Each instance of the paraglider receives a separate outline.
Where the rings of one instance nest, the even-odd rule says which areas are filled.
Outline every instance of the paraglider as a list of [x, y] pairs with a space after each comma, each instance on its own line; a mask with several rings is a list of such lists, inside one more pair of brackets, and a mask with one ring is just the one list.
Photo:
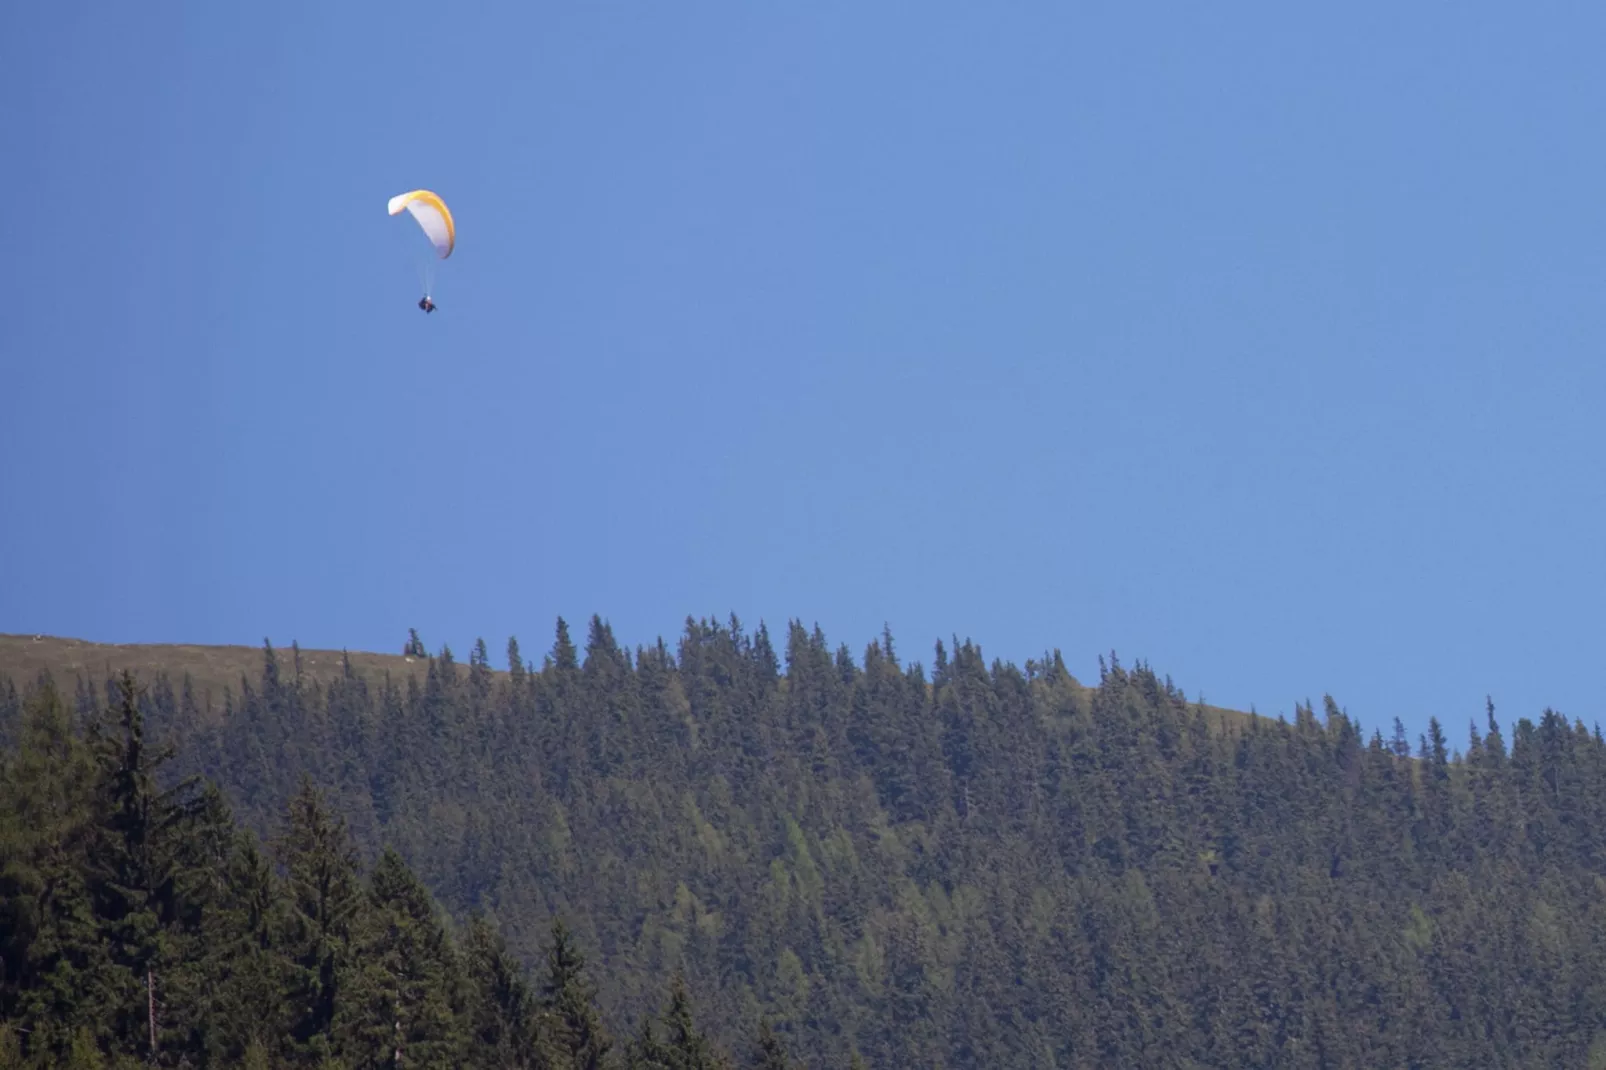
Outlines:
[[421, 267], [421, 279], [425, 292], [418, 305], [427, 314], [434, 311], [436, 307], [430, 295], [434, 271], [434, 261], [449, 258], [455, 245], [455, 225], [452, 215], [443, 200], [435, 193], [426, 189], [418, 189], [392, 197], [388, 203], [388, 215], [395, 216], [406, 210], [418, 224], [434, 253]]

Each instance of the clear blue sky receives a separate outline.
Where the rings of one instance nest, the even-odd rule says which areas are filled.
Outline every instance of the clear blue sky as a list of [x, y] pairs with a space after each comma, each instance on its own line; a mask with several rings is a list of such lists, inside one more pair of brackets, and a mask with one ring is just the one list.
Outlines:
[[[1545, 707], [1604, 721], [1597, 679], [1606, 591], [1606, 142], [1606, 9], [1597, 4], [990, 4], [62, 3], [17, 4], [0, 44], [6, 214], [0, 326], [0, 629], [120, 641], [258, 642], [398, 650], [410, 625], [465, 657], [474, 637], [545, 651], [555, 617], [605, 616], [629, 644], [677, 635], [686, 614], [816, 623], [858, 652], [888, 622], [908, 658], [955, 633], [1017, 662], [1057, 645], [1085, 678], [1102, 650], [1147, 659], [1195, 696], [1274, 713], [1329, 691], [1368, 727], [1440, 716], [1458, 745], [1490, 692], [1506, 723]], [[460, 232], [428, 318], [388, 196], [423, 185], [448, 199]]]

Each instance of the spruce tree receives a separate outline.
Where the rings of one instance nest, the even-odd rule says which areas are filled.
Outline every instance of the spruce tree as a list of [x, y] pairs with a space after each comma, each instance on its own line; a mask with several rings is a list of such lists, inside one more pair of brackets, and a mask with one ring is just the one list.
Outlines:
[[64, 1061], [80, 1032], [109, 1043], [113, 1037], [112, 1008], [100, 995], [114, 986], [117, 970], [95, 914], [84, 855], [94, 833], [94, 758], [73, 729], [73, 714], [47, 674], [21, 705], [14, 749], [0, 755], [0, 1019], [14, 1024], [20, 1050], [47, 1063]]
[[546, 956], [547, 970], [541, 991], [541, 1005], [547, 1017], [554, 1047], [558, 1051], [561, 1070], [602, 1070], [613, 1045], [595, 1004], [596, 989], [586, 973], [585, 960], [561, 919], [555, 919], [551, 927], [551, 940]]
[[95, 797], [96, 825], [88, 854], [90, 890], [97, 919], [117, 968], [108, 996], [117, 1040], [123, 1050], [155, 1060], [161, 1048], [165, 996], [160, 989], [173, 959], [175, 929], [182, 907], [180, 881], [185, 869], [184, 840], [191, 832], [198, 807], [193, 779], [164, 790], [158, 783], [158, 769], [172, 757], [171, 749], [155, 750], [147, 746], [139, 687], [127, 669], [119, 680], [120, 698], [115, 725], [99, 721], [92, 727], [91, 742], [97, 765]]
[[469, 1064], [491, 1070], [552, 1070], [556, 1062], [540, 1024], [537, 998], [514, 957], [508, 952], [505, 940], [479, 912], [470, 917], [465, 938], [464, 959], [469, 991]]
[[296, 988], [297, 977], [285, 946], [290, 933], [289, 907], [284, 891], [254, 833], [237, 829], [226, 866], [224, 891], [218, 908], [208, 914], [195, 943], [205, 1010], [202, 1022], [207, 1056], [224, 1062], [257, 1058], [276, 1062], [289, 1054], [284, 1039], [293, 1033], [295, 1018], [289, 996]]
[[697, 1026], [692, 1012], [690, 996], [683, 975], [677, 972], [671, 980], [669, 1001], [661, 1017], [665, 1035], [662, 1045], [664, 1063], [667, 1070], [729, 1070], [729, 1062], [709, 1037]]
[[756, 1049], [752, 1065], [755, 1070], [793, 1070], [793, 1065], [787, 1056], [783, 1044], [766, 1020], [761, 1022], [756, 1043]]
[[462, 1005], [460, 966], [432, 897], [395, 850], [387, 847], [370, 874], [366, 910], [354, 926], [352, 953], [345, 959], [333, 1028], [337, 1049], [346, 1062], [356, 1066], [393, 1065], [442, 1070], [454, 1070], [462, 1063], [466, 1040], [457, 1015]]
[[554, 644], [551, 653], [552, 662], [558, 670], [571, 671], [578, 669], [578, 652], [571, 638], [568, 626], [565, 620], [560, 616], [556, 624]]
[[306, 776], [288, 808], [283, 830], [274, 847], [286, 874], [288, 907], [285, 946], [291, 974], [287, 987], [291, 1009], [290, 1041], [299, 1056], [316, 1059], [333, 1054], [331, 1031], [336, 1009], [338, 990], [347, 960], [352, 931], [363, 906], [355, 853], [343, 820], [333, 814]]

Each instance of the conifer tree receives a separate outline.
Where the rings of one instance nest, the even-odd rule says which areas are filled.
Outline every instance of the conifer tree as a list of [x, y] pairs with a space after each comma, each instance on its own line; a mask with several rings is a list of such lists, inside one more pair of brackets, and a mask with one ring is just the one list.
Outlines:
[[292, 974], [287, 985], [292, 1016], [290, 1034], [294, 1052], [315, 1059], [333, 1055], [332, 1026], [352, 932], [363, 906], [355, 853], [343, 820], [331, 813], [321, 794], [305, 776], [289, 806], [283, 831], [275, 846], [287, 878], [288, 918], [285, 946]]
[[469, 1063], [492, 1070], [553, 1070], [554, 1056], [540, 1023], [538, 1001], [521, 968], [508, 951], [504, 939], [482, 914], [477, 912], [470, 917], [465, 938], [464, 958], [469, 990]]
[[237, 829], [224, 871], [224, 885], [216, 907], [208, 912], [191, 944], [196, 976], [193, 988], [198, 1001], [197, 1020], [198, 1045], [211, 1060], [274, 1061], [288, 1057], [284, 1038], [292, 1033], [293, 1013], [288, 998], [296, 980], [286, 950], [288, 916], [284, 890], [253, 832]]
[[569, 671], [578, 669], [578, 652], [571, 638], [568, 626], [565, 620], [560, 616], [557, 620], [554, 643], [551, 655], [555, 667], [562, 671]]
[[668, 1070], [670, 1057], [667, 1048], [655, 1035], [653, 1015], [646, 1015], [642, 1020], [635, 1035], [629, 1039], [625, 1049], [624, 1070]]
[[729, 1062], [713, 1042], [697, 1026], [692, 1012], [690, 995], [683, 976], [677, 972], [671, 982], [668, 1004], [661, 1017], [665, 1035], [662, 1045], [662, 1057], [666, 1070], [729, 1070]]
[[165, 996], [158, 990], [173, 957], [175, 930], [182, 908], [180, 881], [183, 873], [185, 837], [190, 834], [198, 808], [193, 778], [165, 790], [158, 783], [158, 769], [172, 757], [171, 749], [152, 750], [146, 744], [139, 689], [131, 672], [125, 670], [120, 680], [120, 700], [114, 726], [99, 720], [92, 728], [91, 743], [96, 762], [95, 828], [87, 856], [90, 890], [97, 920], [116, 966], [107, 995], [117, 1039], [124, 1049], [155, 1060], [161, 1048]]
[[586, 972], [585, 960], [561, 919], [554, 919], [550, 932], [550, 944], [546, 955], [547, 969], [541, 990], [541, 1004], [549, 1022], [553, 1045], [559, 1053], [558, 1066], [563, 1070], [603, 1070], [613, 1045], [595, 1005], [596, 989]]
[[36, 1059], [64, 1060], [80, 1033], [109, 1042], [113, 1034], [109, 1005], [98, 995], [114, 986], [115, 967], [93, 908], [92, 893], [83, 864], [83, 851], [93, 833], [94, 758], [73, 730], [72, 715], [48, 673], [20, 705], [13, 749], [0, 756], [0, 1019], [14, 1022], [19, 1049]]
[[787, 1056], [783, 1044], [766, 1019], [760, 1024], [753, 1064], [754, 1070], [793, 1070], [793, 1065]]
[[457, 1017], [462, 1005], [459, 964], [431, 896], [395, 850], [387, 847], [370, 873], [366, 910], [354, 926], [352, 953], [345, 961], [333, 1027], [337, 1050], [348, 1063], [358, 1066], [401, 1065], [439, 1070], [454, 1070], [461, 1064], [466, 1043]]

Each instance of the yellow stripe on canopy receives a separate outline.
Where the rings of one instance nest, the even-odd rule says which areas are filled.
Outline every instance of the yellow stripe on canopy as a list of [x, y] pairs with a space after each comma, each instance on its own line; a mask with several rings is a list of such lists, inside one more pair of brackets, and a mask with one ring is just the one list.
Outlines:
[[449, 257], [455, 245], [455, 226], [451, 213], [442, 199], [430, 190], [420, 189], [401, 194], [391, 198], [388, 203], [388, 213], [393, 216], [405, 209], [413, 216], [433, 244], [439, 257], [443, 259]]

